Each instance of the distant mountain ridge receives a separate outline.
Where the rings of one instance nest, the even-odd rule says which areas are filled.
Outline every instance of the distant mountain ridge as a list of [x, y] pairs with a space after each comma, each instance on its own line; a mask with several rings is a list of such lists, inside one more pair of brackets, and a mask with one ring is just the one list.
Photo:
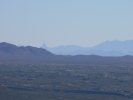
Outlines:
[[28, 56], [32, 55], [41, 56], [53, 55], [53, 54], [45, 49], [41, 48], [38, 48], [30, 46], [22, 47], [24, 46], [19, 47], [15, 45], [9, 43], [3, 42], [1, 43], [0, 44], [0, 54], [1, 54], [5, 55], [3, 54], [10, 55], [20, 55], [24, 56], [25, 54], [25, 56], [30, 55]]
[[129, 40], [123, 41], [113, 40], [115, 41], [106, 41], [95, 46], [91, 47], [82, 47], [74, 45], [60, 46], [51, 48], [46, 46], [45, 42], [42, 46], [42, 48], [44, 48], [51, 52], [55, 54], [62, 55], [91, 55], [91, 54], [103, 56], [120, 56], [129, 55], [133, 55], [133, 40]]
[[48, 47], [47, 46], [44, 42], [43, 45], [40, 47], [43, 48], [55, 54], [57, 54], [61, 55], [59, 54], [64, 55], [68, 55], [74, 51], [79, 50], [84, 50], [82, 49], [86, 50], [90, 48], [85, 47], [82, 47], [74, 45], [61, 46], [55, 47], [52, 48]]
[[121, 51], [125, 53], [127, 53], [131, 51], [133, 51], [133, 40], [129, 40], [123, 41], [113, 40], [115, 41], [106, 41], [97, 45], [93, 47], [91, 47], [95, 50], [100, 50], [109, 51], [113, 50], [117, 51]]

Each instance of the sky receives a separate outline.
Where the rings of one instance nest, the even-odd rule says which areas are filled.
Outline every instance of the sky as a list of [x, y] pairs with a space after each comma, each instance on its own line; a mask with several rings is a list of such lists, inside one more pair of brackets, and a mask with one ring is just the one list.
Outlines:
[[113, 40], [121, 40], [119, 41], [129, 40], [133, 39], [133, 0], [0, 0], [0, 42], [6, 42], [11, 43], [17, 45], [29, 45], [37, 47], [41, 47], [43, 43], [46, 43], [48, 47], [53, 47], [61, 45], [76, 45], [86, 47], [90, 47], [105, 41], [108, 40], [112, 41]]

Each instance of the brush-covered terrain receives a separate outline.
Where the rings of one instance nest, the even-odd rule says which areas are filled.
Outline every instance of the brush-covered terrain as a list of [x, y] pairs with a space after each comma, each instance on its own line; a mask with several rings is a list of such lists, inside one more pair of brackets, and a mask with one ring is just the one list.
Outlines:
[[93, 65], [85, 64], [60, 64], [32, 63], [15, 63], [12, 62], [8, 63], [1, 63], [0, 66], [0, 96], [1, 100], [133, 100], [133, 66], [131, 65], [110, 65], [112, 64], [104, 65], [97, 65], [91, 64]]

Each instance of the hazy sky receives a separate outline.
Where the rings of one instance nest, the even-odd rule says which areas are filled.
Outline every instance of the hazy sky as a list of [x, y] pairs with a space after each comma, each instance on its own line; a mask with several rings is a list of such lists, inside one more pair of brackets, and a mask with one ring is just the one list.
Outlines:
[[28, 45], [40, 47], [44, 41], [47, 45], [51, 47], [61, 45], [69, 45], [69, 44], [82, 46], [89, 47], [97, 44], [107, 40], [128, 40], [133, 39], [133, 0], [0, 0], [0, 42], [7, 42], [12, 43], [18, 45]]

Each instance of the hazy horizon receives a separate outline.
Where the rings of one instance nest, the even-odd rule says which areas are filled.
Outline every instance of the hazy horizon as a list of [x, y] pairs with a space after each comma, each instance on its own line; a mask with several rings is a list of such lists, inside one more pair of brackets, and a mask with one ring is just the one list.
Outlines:
[[[44, 41], [40, 46], [35, 46], [27, 44], [28, 45], [20, 44], [16, 45], [16, 44], [4, 41], [1, 41], [0, 43], [4, 42], [7, 43], [12, 44], [18, 46], [28, 46], [39, 47], [39, 48], [45, 44], [47, 47], [52, 48], [60, 46], [77, 46], [82, 47], [86, 47], [88, 46], [84, 46], [72, 44], [62, 45], [62, 44], [55, 46], [51, 46], [47, 45]], [[110, 42], [117, 41], [121, 42], [128, 41], [133, 41], [133, 39], [129, 40], [107, 40], [99, 43], [95, 45], [90, 46], [92, 47], [95, 46], [108, 41]]]
[[[88, 47], [86, 46], [76, 45], [72, 44], [62, 45], [63, 44], [55, 46], [52, 47], [48, 45], [44, 42], [41, 44], [45, 44], [46, 46], [51, 48], [61, 46], [69, 46], [70, 45], [83, 47]], [[127, 40], [120, 40], [114, 39], [116, 40], [106, 40], [96, 44], [96, 45], [89, 46], [92, 47], [98, 45], [104, 42], [108, 41], [112, 42], [110, 41], [121, 41], [119, 42], [129, 41], [133, 40], [133, 39]]]
[[11, 43], [17, 45], [28, 45], [36, 47], [40, 47], [44, 42], [49, 47], [55, 47], [61, 45], [76, 45], [84, 47], [91, 47], [98, 44], [108, 40], [110, 41], [115, 40], [123, 41], [128, 40], [132, 40], [133, 38], [133, 27], [132, 29], [133, 23], [133, 12], [132, 14], [133, 5], [132, 7], [133, 1], [131, 0], [126, 1], [124, 0], [114, 0], [108, 1], [104, 0], [98, 1], [100, 0], [69, 0], [65, 1], [59, 0], [54, 1], [52, 0], [42, 0], [38, 1], [34, 0], [30, 0], [26, 1], [27, 0], [19, 1], [15, 0], [11, 1], [7, 1], [1, 0], [0, 3], [0, 14], [1, 12], [0, 21], [0, 42], [6, 42]]

